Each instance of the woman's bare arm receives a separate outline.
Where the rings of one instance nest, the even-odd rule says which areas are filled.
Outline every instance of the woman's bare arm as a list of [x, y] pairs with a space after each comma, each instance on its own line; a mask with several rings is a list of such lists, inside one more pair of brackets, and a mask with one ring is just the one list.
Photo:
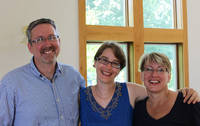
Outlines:
[[136, 101], [144, 99], [146, 96], [147, 98], [147, 93], [145, 87], [139, 84], [128, 82], [127, 83], [128, 92], [129, 96], [129, 100], [133, 108], [134, 108], [135, 103]]

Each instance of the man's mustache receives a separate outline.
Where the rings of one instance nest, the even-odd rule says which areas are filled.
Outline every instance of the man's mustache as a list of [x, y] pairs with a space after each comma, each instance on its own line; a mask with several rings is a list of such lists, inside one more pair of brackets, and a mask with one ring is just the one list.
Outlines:
[[53, 53], [56, 49], [55, 46], [48, 46], [50, 47], [45, 47], [40, 50], [40, 53], [44, 53], [51, 50]]

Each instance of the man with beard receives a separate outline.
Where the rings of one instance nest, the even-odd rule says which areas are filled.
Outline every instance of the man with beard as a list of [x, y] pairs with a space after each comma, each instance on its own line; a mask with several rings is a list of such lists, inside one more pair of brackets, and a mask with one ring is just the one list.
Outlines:
[[83, 77], [73, 67], [59, 63], [56, 60], [60, 50], [60, 39], [55, 26], [54, 22], [50, 19], [46, 19], [42, 18], [34, 21], [30, 23], [26, 32], [28, 39], [28, 48], [30, 52], [33, 56], [30, 63], [16, 69], [10, 72], [4, 76], [0, 83], [0, 126], [77, 126], [79, 113], [78, 110], [78, 102], [79, 90], [81, 86], [84, 86], [85, 82]]

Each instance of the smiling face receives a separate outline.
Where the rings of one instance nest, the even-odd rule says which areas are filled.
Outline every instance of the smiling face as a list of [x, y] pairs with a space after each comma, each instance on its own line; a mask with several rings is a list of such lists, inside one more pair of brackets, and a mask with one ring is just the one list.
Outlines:
[[170, 73], [165, 69], [167, 68], [157, 63], [147, 63], [149, 64], [145, 64], [144, 67], [145, 67], [144, 71], [141, 72], [141, 77], [148, 92], [160, 92], [160, 91], [168, 89], [168, 85], [167, 85], [169, 82], [171, 78], [171, 77]]
[[[54, 64], [55, 66], [57, 56], [58, 56], [60, 49], [60, 39], [57, 40], [53, 42], [49, 42], [47, 39], [43, 42], [39, 43], [32, 43], [32, 46], [29, 42], [28, 45], [28, 47], [29, 51], [33, 54], [34, 58], [34, 63], [35, 61], [36, 66], [38, 66], [46, 64]], [[45, 23], [47, 24], [40, 24], [36, 26], [36, 27], [32, 29], [31, 34], [31, 40], [34, 40], [39, 38], [40, 37], [47, 38], [52, 35], [57, 35], [56, 31], [55, 30], [52, 25]]]
[[[121, 69], [119, 69], [112, 67], [111, 63], [109, 63], [106, 65], [105, 65], [101, 63], [97, 60], [96, 60], [94, 65], [96, 69], [97, 77], [97, 83], [114, 83], [114, 81], [115, 77], [119, 74], [120, 70]], [[103, 52], [99, 57], [99, 58], [103, 58], [111, 62], [118, 63], [119, 63], [119, 61], [115, 56], [111, 48], [106, 48]]]

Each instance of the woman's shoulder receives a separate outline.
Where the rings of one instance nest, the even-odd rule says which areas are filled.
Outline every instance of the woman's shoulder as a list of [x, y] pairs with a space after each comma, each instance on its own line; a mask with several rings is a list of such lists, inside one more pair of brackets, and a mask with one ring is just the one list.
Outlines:
[[87, 96], [92, 94], [92, 86], [87, 86], [89, 87], [82, 87], [80, 90], [80, 96], [83, 97], [87, 97]]
[[84, 92], [90, 90], [91, 90], [91, 86], [86, 86], [88, 87], [81, 87], [80, 92]]

